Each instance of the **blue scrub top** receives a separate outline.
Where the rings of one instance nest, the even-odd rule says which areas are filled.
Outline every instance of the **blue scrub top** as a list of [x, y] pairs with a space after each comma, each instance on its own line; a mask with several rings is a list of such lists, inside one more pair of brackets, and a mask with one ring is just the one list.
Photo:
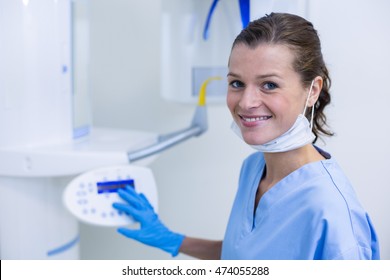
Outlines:
[[360, 204], [350, 183], [337, 164], [327, 153], [320, 151], [330, 159], [307, 164], [285, 177], [262, 196], [255, 211], [254, 207], [256, 192], [265, 167], [264, 155], [258, 152], [251, 155], [244, 161], [241, 171], [238, 190], [231, 213], [222, 247], [222, 259], [279, 259], [283, 260], [300, 259], [379, 259], [379, 247], [376, 234], [369, 217]]

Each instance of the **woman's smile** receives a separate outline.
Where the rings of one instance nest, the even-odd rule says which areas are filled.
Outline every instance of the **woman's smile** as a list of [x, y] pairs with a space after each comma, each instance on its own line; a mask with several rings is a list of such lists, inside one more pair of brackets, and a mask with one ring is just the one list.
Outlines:
[[241, 115], [239, 114], [242, 126], [247, 127], [254, 127], [266, 124], [264, 123], [273, 117], [270, 115], [261, 115], [255, 116], [245, 115]]

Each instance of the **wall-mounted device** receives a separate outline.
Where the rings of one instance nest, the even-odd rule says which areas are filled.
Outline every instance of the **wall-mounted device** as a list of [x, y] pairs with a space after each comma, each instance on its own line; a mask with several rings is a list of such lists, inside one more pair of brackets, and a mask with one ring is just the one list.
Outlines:
[[204, 1], [162, 0], [161, 33], [161, 95], [168, 100], [183, 103], [195, 103], [197, 99], [197, 93], [202, 81], [211, 76], [222, 76], [223, 80], [211, 84], [208, 90], [208, 97], [209, 103], [216, 103], [225, 104], [228, 83], [226, 78], [228, 71], [228, 61], [233, 41], [238, 34], [249, 22], [271, 12], [288, 12], [306, 16], [308, 0], [290, 0], [286, 1], [264, 0], [236, 0], [224, 1], [216, 0]]

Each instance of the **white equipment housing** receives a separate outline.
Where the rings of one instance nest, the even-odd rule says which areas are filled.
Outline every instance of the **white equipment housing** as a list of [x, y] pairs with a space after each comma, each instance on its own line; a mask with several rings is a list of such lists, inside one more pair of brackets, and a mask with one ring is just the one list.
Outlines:
[[[97, 174], [95, 169], [105, 167], [106, 174], [118, 173], [118, 167], [136, 161], [138, 165], [147, 165], [154, 159], [156, 154], [192, 137], [202, 135], [207, 129], [207, 116], [206, 105], [198, 106], [189, 127], [161, 136], [154, 133], [97, 128], [90, 128], [88, 121], [88, 108], [82, 108], [88, 101], [75, 95], [88, 91], [85, 81], [88, 75], [88, 59], [76, 57], [76, 52], [88, 52], [88, 43], [84, 41], [88, 33], [87, 19], [83, 18], [78, 22], [79, 30], [72, 29], [76, 23], [72, 21], [74, 15], [85, 12], [88, 0], [42, 0], [38, 1], [20, 0], [8, 0], [0, 2], [0, 182], [0, 259], [79, 259], [79, 235], [77, 219], [100, 225], [115, 225], [105, 220], [92, 220], [81, 215], [76, 210], [67, 191], [72, 189], [74, 184], [73, 177], [78, 176], [75, 181], [87, 178], [92, 182], [91, 174]], [[157, 210], [157, 192], [152, 173], [147, 169], [133, 166], [120, 168], [122, 176], [128, 174], [142, 183], [136, 187], [137, 192], [146, 192]], [[110, 201], [103, 202], [95, 196], [88, 196], [87, 202], [107, 209], [119, 197], [115, 194], [109, 195]], [[66, 211], [61, 198], [67, 185], [65, 204], [71, 211]]]
[[[103, 166], [128, 164], [128, 151], [150, 145], [157, 141], [158, 135], [144, 132], [91, 128], [89, 135], [73, 140], [74, 128], [74, 95], [72, 35], [72, 0], [42, 0], [38, 1], [20, 0], [0, 1], [0, 159], [0, 259], [79, 259], [79, 232], [77, 219], [66, 210], [62, 202], [62, 194], [66, 185], [78, 174]], [[144, 165], [154, 159], [150, 157], [139, 164]]]

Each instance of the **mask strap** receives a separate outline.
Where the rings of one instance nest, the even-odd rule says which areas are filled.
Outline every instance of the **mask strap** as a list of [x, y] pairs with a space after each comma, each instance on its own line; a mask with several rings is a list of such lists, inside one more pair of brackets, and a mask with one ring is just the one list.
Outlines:
[[[310, 87], [308, 96], [306, 100], [305, 107], [303, 112], [303, 116], [305, 116], [306, 111], [308, 104], [309, 99], [311, 94], [314, 83], [314, 80], [313, 80]], [[313, 128], [313, 124], [314, 112], [314, 105], [313, 103], [311, 115], [310, 127]]]
[[310, 126], [312, 130], [313, 128], [313, 124], [314, 112], [314, 108], [315, 104], [314, 103], [312, 107], [311, 117]]

